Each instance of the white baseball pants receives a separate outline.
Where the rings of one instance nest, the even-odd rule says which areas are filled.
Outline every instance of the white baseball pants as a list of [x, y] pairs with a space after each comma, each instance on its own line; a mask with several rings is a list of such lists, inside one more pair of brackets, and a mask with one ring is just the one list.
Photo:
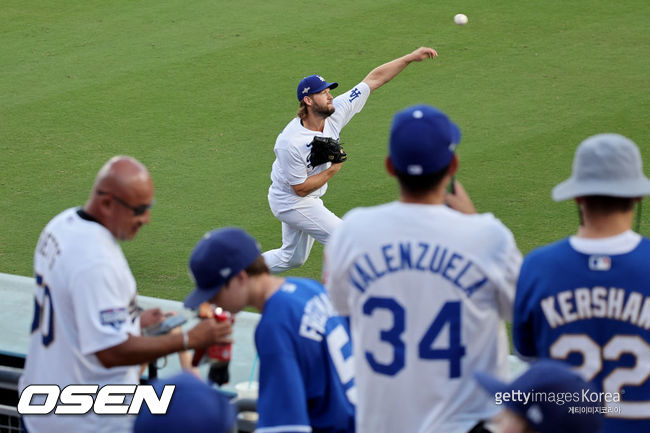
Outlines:
[[[282, 222], [282, 248], [271, 250], [262, 253], [266, 263], [272, 273], [278, 273], [301, 266], [306, 262], [315, 239], [325, 245], [330, 235], [342, 220], [324, 206], [321, 198], [304, 197], [294, 208], [273, 214]], [[272, 210], [274, 205], [270, 202]]]

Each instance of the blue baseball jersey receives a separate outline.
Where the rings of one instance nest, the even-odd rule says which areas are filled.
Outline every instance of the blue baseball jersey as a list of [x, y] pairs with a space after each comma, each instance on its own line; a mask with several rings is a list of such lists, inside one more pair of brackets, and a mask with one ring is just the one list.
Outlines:
[[299, 278], [287, 278], [284, 284], [267, 301], [255, 333], [255, 342], [260, 361], [258, 409], [259, 417], [256, 433], [286, 432], [321, 432], [333, 433], [354, 431], [354, 410], [355, 390], [352, 353], [348, 320], [336, 314], [323, 286], [314, 280]]
[[514, 307], [513, 338], [516, 349], [524, 356], [559, 359], [568, 362], [593, 385], [591, 397], [600, 400], [605, 419], [604, 432], [646, 433], [650, 431], [650, 240], [629, 231], [624, 234], [603, 240], [572, 238], [565, 239], [531, 252], [524, 260], [518, 283]]

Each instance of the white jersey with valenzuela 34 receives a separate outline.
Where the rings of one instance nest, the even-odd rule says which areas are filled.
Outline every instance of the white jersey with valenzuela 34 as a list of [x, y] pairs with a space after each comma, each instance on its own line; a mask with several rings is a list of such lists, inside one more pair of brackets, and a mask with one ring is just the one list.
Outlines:
[[504, 320], [511, 320], [515, 286], [522, 258], [510, 231], [491, 214], [465, 215], [442, 205], [429, 205], [394, 202], [374, 207], [355, 209], [347, 214], [327, 245], [325, 277], [328, 291], [336, 308], [344, 315], [350, 315], [358, 395], [357, 414], [357, 432], [465, 433], [481, 420], [489, 418], [497, 412], [493, 399], [479, 388], [474, 379], [474, 371], [485, 371], [505, 379], [507, 375], [508, 340]]

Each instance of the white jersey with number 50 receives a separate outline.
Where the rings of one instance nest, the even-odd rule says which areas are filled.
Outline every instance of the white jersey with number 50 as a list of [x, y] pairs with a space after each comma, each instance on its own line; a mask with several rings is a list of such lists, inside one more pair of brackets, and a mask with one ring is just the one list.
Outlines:
[[[61, 213], [51, 220], [41, 233], [34, 256], [34, 265], [36, 285], [34, 295], [34, 317], [32, 321], [30, 343], [23, 374], [19, 385], [20, 391], [30, 384], [57, 384], [61, 389], [70, 384], [89, 384], [102, 386], [106, 384], [139, 384], [139, 366], [122, 366], [105, 368], [94, 353], [127, 341], [129, 334], [140, 335], [140, 321], [136, 314], [136, 284], [119, 244], [109, 231], [99, 223], [84, 218], [85, 213], [73, 208]], [[124, 416], [96, 416], [90, 411], [86, 416], [55, 415], [33, 415], [23, 417], [29, 433], [52, 432], [107, 432], [129, 431], [134, 417]]]
[[356, 209], [348, 213], [326, 247], [326, 285], [335, 307], [343, 315], [350, 316], [358, 395], [357, 414], [357, 433], [406, 432], [466, 433], [479, 421], [491, 417], [497, 410], [492, 399], [476, 385], [473, 374], [483, 370], [506, 380], [508, 344], [504, 321], [511, 319], [515, 286], [522, 258], [510, 231], [491, 214], [465, 215], [441, 205], [428, 205], [394, 202], [374, 207]]

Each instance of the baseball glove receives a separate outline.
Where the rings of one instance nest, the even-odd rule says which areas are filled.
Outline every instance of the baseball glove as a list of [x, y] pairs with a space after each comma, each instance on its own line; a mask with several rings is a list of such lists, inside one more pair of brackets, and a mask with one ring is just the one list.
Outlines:
[[329, 162], [334, 163], [341, 163], [347, 161], [347, 155], [343, 150], [338, 139], [327, 137], [316, 136], [311, 143], [310, 163], [313, 167]]

